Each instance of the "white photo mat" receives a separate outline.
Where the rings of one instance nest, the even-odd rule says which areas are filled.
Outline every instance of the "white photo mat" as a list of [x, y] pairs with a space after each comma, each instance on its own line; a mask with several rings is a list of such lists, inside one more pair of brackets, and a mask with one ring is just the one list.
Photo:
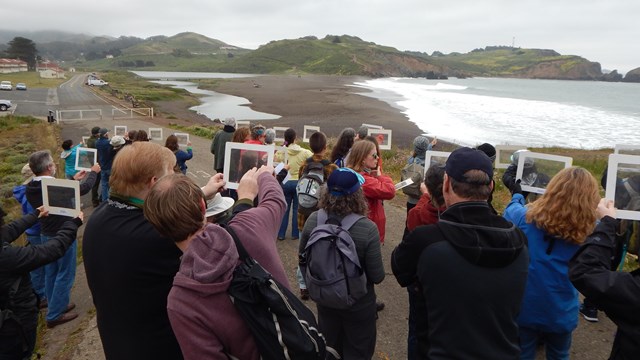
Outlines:
[[382, 126], [370, 124], [364, 123], [361, 125], [364, 126], [370, 129], [385, 129]]
[[[518, 163], [516, 174], [516, 180], [521, 180], [522, 182], [526, 159], [532, 159], [535, 165], [535, 159], [551, 161], [563, 164], [557, 167], [562, 169], [571, 167], [573, 159], [570, 157], [546, 154], [528, 151], [519, 152]], [[544, 194], [546, 187], [532, 186], [520, 183], [522, 190], [525, 191], [540, 194]], [[538, 173], [537, 177], [541, 174], [548, 176], [549, 180], [557, 174]]]
[[303, 132], [303, 142], [308, 143], [310, 137], [313, 133], [321, 131], [319, 126], [316, 126], [304, 125]]
[[149, 136], [151, 140], [162, 141], [163, 139], [163, 128], [149, 128]]
[[237, 120], [236, 123], [236, 129], [240, 128], [241, 127], [245, 127], [250, 128], [251, 126], [250, 121], [242, 120]]
[[114, 128], [114, 135], [121, 136], [125, 137], [127, 134], [127, 126], [117, 125]]
[[82, 136], [82, 143], [85, 147], [87, 144], [87, 140], [90, 139], [90, 136]]
[[[223, 173], [223, 179], [226, 183], [226, 189], [237, 189], [240, 180], [244, 173], [256, 165], [258, 160], [266, 160], [266, 163], [260, 164], [263, 165], [273, 166], [275, 147], [272, 145], [262, 145], [227, 142], [225, 149], [225, 157]], [[243, 164], [243, 158], [247, 159], [246, 155], [254, 156], [256, 160], [256, 164], [250, 164], [254, 166], [248, 166], [247, 164]]]
[[178, 145], [184, 147], [188, 146], [189, 140], [189, 134], [187, 133], [175, 133], [173, 134], [177, 137], [178, 143]]
[[273, 127], [273, 128], [275, 132], [275, 136], [274, 141], [280, 142], [284, 142], [284, 132], [289, 128], [285, 127]]
[[[375, 129], [369, 128], [367, 134], [376, 138], [378, 141], [379, 148], [382, 150], [391, 150], [392, 136], [392, 130], [388, 129]], [[382, 137], [382, 141], [379, 140], [380, 137]]]
[[496, 153], [496, 157], [494, 165], [495, 169], [507, 169], [511, 163], [510, 158], [508, 162], [502, 162], [502, 159], [508, 154], [510, 157], [516, 150], [526, 150], [527, 148], [526, 146], [512, 145], [495, 145]]
[[[611, 154], [609, 157], [608, 164], [606, 189], [605, 197], [606, 199], [615, 200], [618, 188], [624, 189], [624, 186], [618, 186], [618, 174], [621, 167], [620, 165], [636, 165], [640, 168], [640, 156], [620, 154]], [[616, 214], [616, 218], [621, 219], [636, 220], [640, 220], [640, 211], [627, 210], [618, 208]], [[620, 206], [620, 204], [613, 204], [616, 206]]]
[[636, 156], [640, 155], [640, 144], [636, 145], [628, 144], [616, 144], [614, 148], [614, 154], [634, 155]]
[[79, 216], [81, 209], [81, 202], [79, 186], [80, 182], [75, 180], [70, 180], [47, 178], [42, 178], [42, 195], [44, 208], [49, 211], [49, 214], [73, 217]]
[[76, 170], [80, 170], [91, 171], [91, 167], [97, 162], [97, 149], [93, 148], [79, 147], [76, 149], [75, 166]]
[[[440, 164], [444, 166], [446, 164], [446, 160], [450, 156], [451, 152], [435, 151], [426, 151], [425, 156], [425, 162], [423, 178], [426, 177], [426, 173], [431, 166], [433, 165]], [[437, 161], [438, 158], [444, 158], [444, 161]]]

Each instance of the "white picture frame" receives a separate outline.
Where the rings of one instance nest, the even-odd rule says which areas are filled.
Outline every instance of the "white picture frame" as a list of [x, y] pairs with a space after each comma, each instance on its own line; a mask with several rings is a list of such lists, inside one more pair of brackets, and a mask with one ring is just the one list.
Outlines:
[[[440, 164], [440, 165], [444, 166], [447, 160], [451, 153], [452, 152], [436, 151], [426, 151], [425, 156], [425, 164], [424, 168], [423, 179], [426, 175], [426, 173], [431, 166]], [[439, 161], [435, 159], [440, 159], [441, 157], [445, 161]]]
[[364, 123], [361, 125], [364, 126], [370, 129], [385, 129], [382, 126], [370, 124]]
[[[519, 153], [518, 160], [518, 164], [516, 174], [516, 180], [521, 180], [520, 185], [523, 191], [539, 194], [544, 194], [549, 180], [561, 170], [568, 167], [571, 167], [573, 159], [570, 157], [540, 153], [529, 151], [523, 151]], [[525, 173], [525, 165], [527, 162], [527, 158], [533, 160], [535, 166], [540, 165], [540, 161], [536, 165], [535, 162], [537, 160], [555, 162], [559, 164], [551, 166], [559, 170], [553, 173], [553, 169], [547, 169], [550, 171], [530, 173], [529, 175]], [[543, 180], [544, 187], [539, 185], [534, 185], [540, 178], [541, 180], [540, 174], [547, 176], [547, 180]]]
[[[626, 204], [621, 204], [615, 203], [616, 199], [617, 191], [624, 190], [624, 185], [618, 181], [618, 176], [620, 171], [629, 172], [634, 172], [640, 170], [640, 156], [621, 154], [609, 154], [607, 174], [607, 181], [605, 191], [605, 198], [607, 199], [614, 200], [614, 205], [617, 209], [616, 214], [616, 218], [621, 219], [636, 220], [640, 220], [640, 211], [627, 210], [623, 209]], [[624, 167], [624, 165], [636, 166], [634, 168]]]
[[163, 135], [163, 128], [149, 128], [149, 138], [152, 140], [156, 140], [160, 141], [164, 140]]
[[90, 136], [82, 136], [82, 144], [85, 146], [87, 146], [87, 140], [91, 138]]
[[316, 132], [318, 132], [320, 131], [320, 127], [318, 126], [304, 125], [303, 132], [303, 142], [308, 143], [311, 135]]
[[275, 132], [275, 136], [274, 141], [279, 142], [284, 142], [284, 132], [289, 128], [287, 127], [273, 127], [273, 128]]
[[[225, 149], [225, 157], [223, 173], [223, 179], [226, 183], [226, 188], [231, 189], [237, 189], [240, 180], [245, 172], [256, 166], [264, 165], [273, 166], [275, 151], [275, 146], [271, 145], [262, 145], [227, 142]], [[248, 163], [245, 159], [249, 159]]]
[[237, 120], [236, 123], [236, 129], [241, 128], [239, 127], [244, 127], [251, 128], [251, 126], [250, 121], [244, 120]]
[[116, 125], [114, 128], [114, 136], [121, 136], [126, 137], [128, 132], [127, 126], [121, 125]]
[[177, 137], [178, 143], [178, 145], [184, 147], [188, 146], [189, 142], [189, 134], [187, 133], [175, 133], [173, 134]]
[[382, 150], [391, 150], [392, 130], [388, 129], [375, 129], [369, 128], [367, 131], [368, 136], [374, 136], [378, 141], [379, 148]]
[[[526, 146], [512, 145], [495, 145], [496, 153], [496, 158], [494, 164], [494, 168], [499, 169], [507, 169], [511, 163], [511, 159], [510, 158], [513, 153], [518, 150], [526, 150], [527, 148]], [[508, 157], [508, 161], [504, 161], [506, 156]]]
[[59, 215], [71, 217], [78, 217], [81, 211], [81, 202], [79, 186], [80, 182], [75, 180], [58, 179], [50, 178], [44, 178], [41, 180], [42, 184], [42, 192], [43, 204], [46, 210], [48, 210], [50, 215]]
[[97, 163], [97, 149], [94, 148], [78, 147], [75, 154], [75, 166], [76, 170], [83, 171], [81, 170], [87, 171], [91, 171], [92, 166]]
[[627, 144], [616, 144], [614, 148], [614, 154], [629, 155], [639, 156], [640, 154], [640, 143], [639, 145]]

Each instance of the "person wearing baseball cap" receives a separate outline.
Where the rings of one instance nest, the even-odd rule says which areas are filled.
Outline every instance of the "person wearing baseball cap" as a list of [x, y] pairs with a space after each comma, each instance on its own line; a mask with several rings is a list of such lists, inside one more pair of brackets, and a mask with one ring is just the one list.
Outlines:
[[[493, 165], [488, 156], [481, 151], [463, 147], [452, 152], [446, 162], [443, 186], [443, 195], [447, 208], [442, 214], [438, 223], [419, 227], [407, 235], [393, 253], [391, 262], [394, 275], [401, 286], [418, 286], [430, 304], [423, 303], [423, 310], [426, 314], [417, 318], [417, 349], [419, 358], [428, 358], [444, 353], [453, 358], [475, 358], [480, 354], [491, 354], [493, 358], [508, 359], [518, 359], [520, 355], [517, 319], [520, 309], [526, 284], [529, 259], [525, 235], [518, 227], [499, 216], [492, 214], [487, 199], [493, 188]], [[459, 346], [460, 339], [465, 339], [465, 346]]]
[[[97, 207], [100, 202], [100, 198], [99, 193], [101, 176], [98, 176], [91, 191], [92, 203], [93, 207]], [[96, 143], [100, 136], [99, 131], [100, 133], [100, 127], [96, 126], [91, 129], [91, 136], [86, 141], [86, 146], [89, 148], [96, 148]]]
[[96, 145], [98, 161], [102, 169], [100, 183], [101, 181], [101, 201], [106, 202], [109, 197], [109, 180], [111, 173], [111, 168], [113, 160], [113, 153], [111, 144], [108, 136], [109, 130], [105, 128], [101, 128], [99, 131], [99, 138], [96, 142]]

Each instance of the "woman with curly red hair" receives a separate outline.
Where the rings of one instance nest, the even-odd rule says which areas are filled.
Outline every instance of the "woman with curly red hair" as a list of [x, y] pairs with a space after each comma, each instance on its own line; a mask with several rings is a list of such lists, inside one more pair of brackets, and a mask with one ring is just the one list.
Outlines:
[[562, 170], [551, 179], [543, 196], [527, 206], [518, 184], [512, 184], [513, 194], [511, 201], [505, 210], [504, 217], [520, 228], [528, 238], [530, 261], [527, 283], [520, 314], [518, 319], [521, 353], [521, 359], [535, 359], [538, 342], [544, 343], [547, 359], [569, 359], [572, 331], [577, 327], [579, 304], [578, 293], [569, 280], [568, 275], [568, 262], [594, 228], [596, 223], [596, 208], [600, 199], [597, 181], [588, 171], [580, 167], [571, 167]]

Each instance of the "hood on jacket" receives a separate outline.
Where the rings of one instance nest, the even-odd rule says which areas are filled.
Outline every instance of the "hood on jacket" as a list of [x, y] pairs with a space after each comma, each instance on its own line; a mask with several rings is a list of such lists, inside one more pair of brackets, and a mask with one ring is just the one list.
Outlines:
[[527, 241], [523, 232], [516, 226], [502, 217], [492, 214], [487, 202], [477, 201], [454, 204], [442, 213], [438, 226], [442, 231], [444, 237], [448, 240], [461, 256], [471, 263], [483, 267], [497, 268], [507, 266], [516, 260], [526, 245]]
[[193, 238], [187, 250], [183, 255], [179, 271], [174, 280], [174, 285], [190, 289], [208, 295], [226, 291], [233, 275], [234, 270], [239, 261], [237, 250], [232, 238], [226, 230], [216, 224], [207, 224], [202, 231]]
[[302, 151], [306, 150], [305, 149], [294, 143], [295, 144], [292, 144], [287, 147], [287, 151], [289, 156], [295, 156]]

